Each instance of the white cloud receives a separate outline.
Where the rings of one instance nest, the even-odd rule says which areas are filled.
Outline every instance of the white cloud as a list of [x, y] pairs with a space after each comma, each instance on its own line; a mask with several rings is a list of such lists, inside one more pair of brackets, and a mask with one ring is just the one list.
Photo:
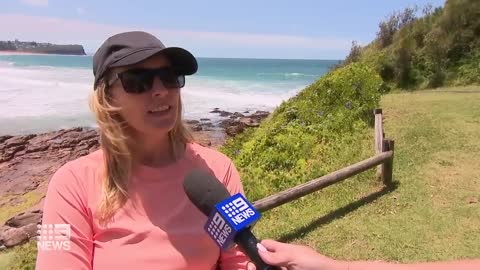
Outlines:
[[48, 6], [49, 2], [49, 0], [20, 0], [21, 3], [33, 6]]
[[[216, 32], [182, 30], [162, 29], [151, 29], [93, 23], [89, 22], [48, 17], [43, 17], [15, 14], [0, 14], [0, 25], [11, 25], [0, 32], [0, 40], [5, 39], [35, 40], [40, 42], [69, 43], [83, 44], [88, 52], [94, 52], [104, 40], [115, 33], [133, 30], [142, 30], [152, 33], [168, 46], [181, 46], [188, 49], [197, 54], [205, 54], [205, 50], [210, 50], [209, 54], [217, 48], [222, 50], [231, 49], [233, 54], [237, 54], [235, 50], [243, 50], [243, 55], [250, 51], [275, 49], [277, 51], [284, 51], [301, 55], [302, 50], [315, 51], [335, 51], [343, 53], [349, 50], [351, 44], [350, 40], [335, 38], [321, 38], [301, 36], [250, 33]], [[204, 51], [199, 51], [199, 48], [204, 48]]]
[[75, 9], [77, 10], [76, 11], [78, 15], [82, 15], [86, 13], [84, 12], [86, 12], [84, 8], [79, 7]]

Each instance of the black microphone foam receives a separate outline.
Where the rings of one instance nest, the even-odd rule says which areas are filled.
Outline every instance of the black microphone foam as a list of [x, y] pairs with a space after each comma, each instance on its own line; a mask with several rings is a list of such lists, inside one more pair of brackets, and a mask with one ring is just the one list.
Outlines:
[[203, 213], [208, 217], [214, 209], [215, 205], [219, 202], [229, 198], [231, 195], [222, 183], [214, 176], [204, 171], [197, 169], [190, 172], [185, 178], [183, 183], [183, 187], [187, 196], [194, 205]]

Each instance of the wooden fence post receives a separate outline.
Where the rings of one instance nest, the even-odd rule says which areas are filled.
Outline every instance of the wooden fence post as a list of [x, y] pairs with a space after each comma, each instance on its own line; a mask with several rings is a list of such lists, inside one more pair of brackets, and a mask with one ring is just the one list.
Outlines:
[[[383, 121], [382, 109], [375, 109], [374, 111], [375, 123], [374, 131], [375, 143], [375, 154], [379, 154], [383, 152], [384, 152], [383, 145], [384, 138]], [[382, 165], [378, 165], [376, 175], [377, 179], [381, 179], [382, 177]]]
[[392, 184], [393, 178], [393, 169], [394, 149], [394, 141], [392, 140], [383, 140], [383, 151], [388, 152], [386, 151], [391, 151], [392, 153], [391, 157], [387, 160], [381, 165], [381, 178], [384, 185], [389, 186]]

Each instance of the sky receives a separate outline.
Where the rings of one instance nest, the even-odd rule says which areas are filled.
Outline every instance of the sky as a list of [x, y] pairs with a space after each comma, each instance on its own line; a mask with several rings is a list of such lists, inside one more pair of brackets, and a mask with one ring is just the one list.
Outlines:
[[179, 46], [187, 49], [198, 57], [306, 59], [342, 59], [348, 54], [353, 40], [362, 45], [368, 44], [375, 36], [380, 22], [393, 12], [414, 5], [422, 7], [429, 3], [435, 7], [444, 5], [444, 0], [262, 0], [242, 0], [238, 1], [212, 0], [171, 1], [155, 0], [1, 0], [0, 19], [0, 40], [13, 40], [47, 42], [62, 44], [82, 44], [88, 54], [94, 53], [104, 40], [114, 34], [125, 31], [138, 30], [150, 32], [156, 36], [167, 46]]

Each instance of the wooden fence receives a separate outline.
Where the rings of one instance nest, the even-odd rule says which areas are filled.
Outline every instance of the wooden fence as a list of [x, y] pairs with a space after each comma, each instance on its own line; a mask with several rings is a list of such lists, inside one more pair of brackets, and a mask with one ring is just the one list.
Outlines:
[[377, 167], [377, 178], [381, 180], [386, 186], [392, 185], [394, 150], [394, 140], [385, 139], [383, 127], [383, 117], [381, 109], [374, 109], [375, 123], [374, 133], [375, 141], [375, 155], [369, 158], [313, 180], [261, 199], [253, 203], [254, 207], [259, 211], [263, 212], [287, 203], [336, 183], [338, 183], [348, 178], [361, 173], [372, 168]]

